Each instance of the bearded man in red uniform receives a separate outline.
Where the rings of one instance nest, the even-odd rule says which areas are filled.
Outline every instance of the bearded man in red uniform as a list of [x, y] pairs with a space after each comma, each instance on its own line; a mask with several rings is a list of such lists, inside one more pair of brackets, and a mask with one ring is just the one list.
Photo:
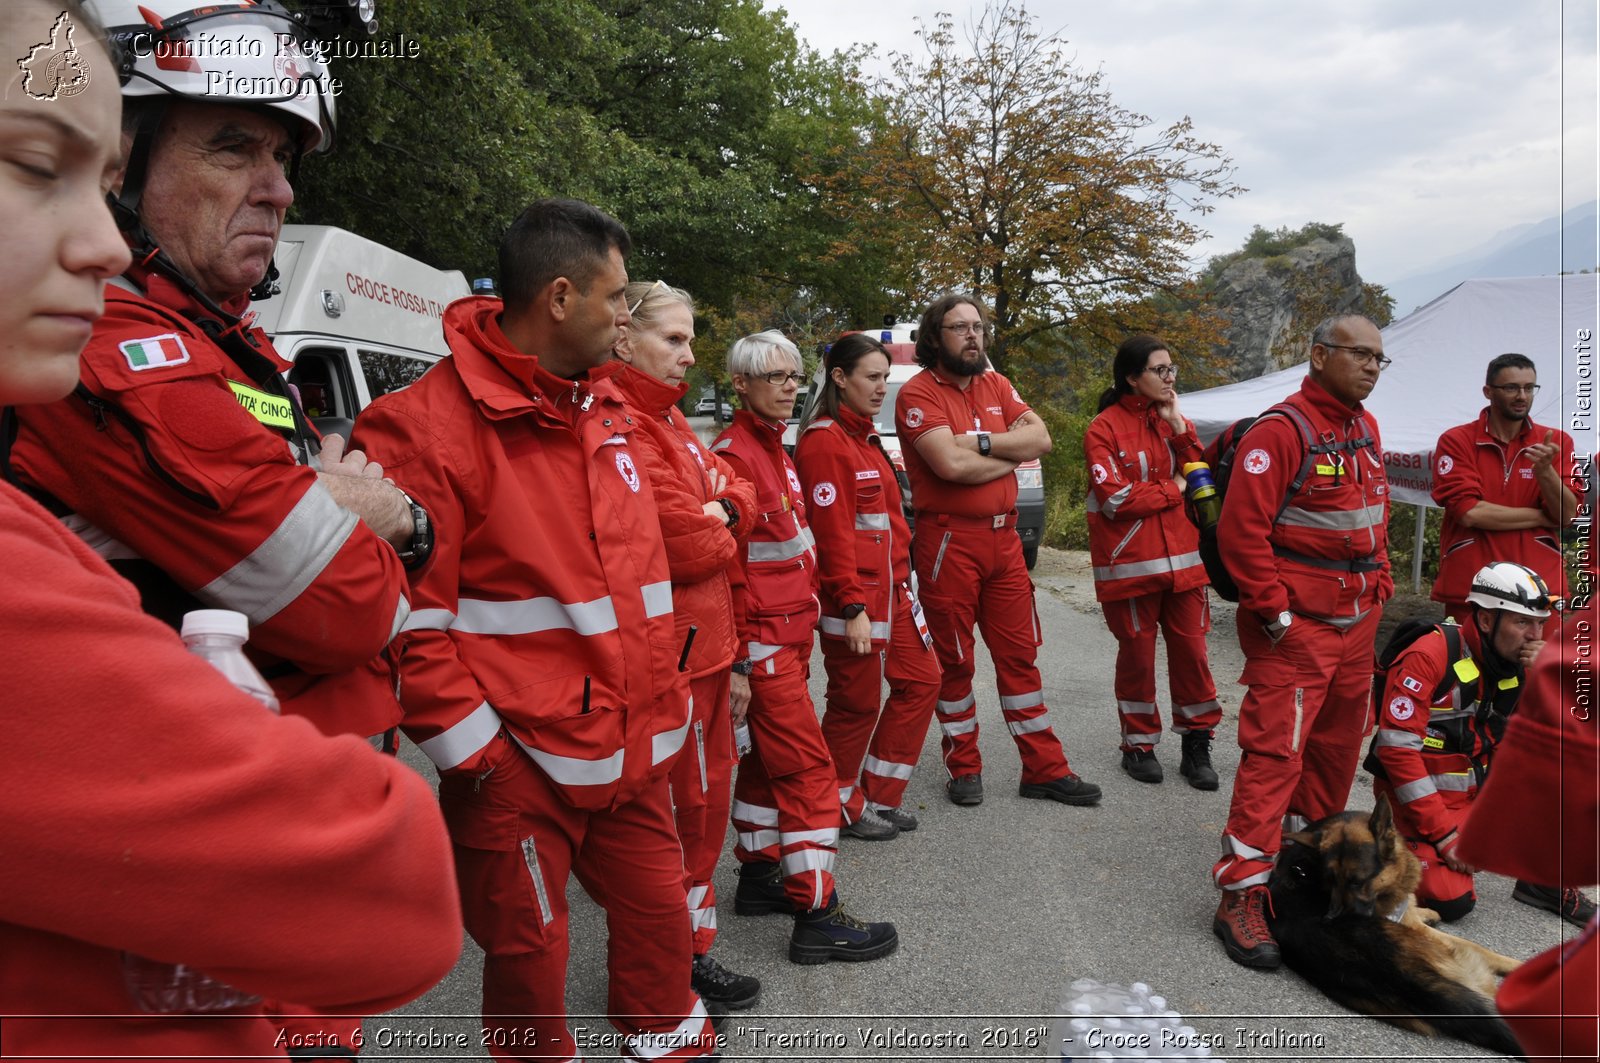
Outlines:
[[[1339, 315], [1321, 322], [1312, 333], [1308, 374], [1299, 391], [1257, 420], [1240, 440], [1219, 527], [1228, 569], [1240, 589], [1237, 630], [1246, 661], [1241, 681], [1249, 687], [1240, 707], [1238, 734], [1242, 753], [1214, 881], [1224, 892], [1212, 927], [1232, 959], [1246, 966], [1271, 969], [1281, 965], [1281, 954], [1266, 922], [1267, 881], [1284, 831], [1345, 809], [1369, 721], [1375, 633], [1383, 602], [1394, 594], [1387, 553], [1388, 488], [1376, 424], [1362, 406], [1388, 362], [1377, 325], [1360, 315]], [[1307, 475], [1298, 490], [1290, 489], [1303, 466]]]
[[984, 352], [989, 327], [983, 306], [972, 296], [952, 293], [935, 300], [921, 318], [915, 353], [924, 370], [902, 385], [894, 412], [918, 523], [912, 552], [919, 590], [943, 674], [936, 714], [942, 728], [947, 797], [956, 805], [978, 805], [983, 797], [975, 697], [972, 689], [974, 626], [980, 629], [994, 664], [1001, 711], [1022, 758], [1021, 796], [1086, 806], [1099, 802], [1101, 790], [1073, 774], [1050, 722], [1035, 657], [1042, 637], [1016, 525], [1016, 466], [1051, 450], [1049, 431], [1005, 377], [990, 368]]

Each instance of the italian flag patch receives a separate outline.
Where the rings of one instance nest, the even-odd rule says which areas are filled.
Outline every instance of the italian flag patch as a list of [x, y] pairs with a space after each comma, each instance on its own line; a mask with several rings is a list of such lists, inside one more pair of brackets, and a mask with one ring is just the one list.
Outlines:
[[120, 343], [120, 349], [127, 360], [131, 370], [140, 371], [183, 364], [190, 361], [190, 356], [178, 334], [169, 333], [148, 338]]

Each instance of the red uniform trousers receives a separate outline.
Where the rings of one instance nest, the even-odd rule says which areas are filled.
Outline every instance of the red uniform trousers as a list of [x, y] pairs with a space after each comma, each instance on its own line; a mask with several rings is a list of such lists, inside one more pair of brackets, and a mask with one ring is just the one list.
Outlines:
[[975, 669], [973, 629], [976, 624], [993, 661], [1002, 713], [1022, 759], [1022, 782], [1035, 783], [1057, 780], [1070, 772], [1066, 756], [1051, 727], [1035, 657], [1042, 638], [1033, 599], [1034, 590], [1014, 526], [1014, 515], [997, 528], [990, 519], [929, 514], [920, 516], [911, 554], [919, 577], [918, 596], [923, 604], [943, 674], [936, 711], [943, 733], [942, 746], [946, 768], [953, 778], [982, 772], [972, 677]]
[[609, 985], [608, 1012], [624, 1040], [624, 1058], [698, 1058], [714, 1052], [714, 1034], [702, 1003], [690, 987], [690, 931], [684, 913], [683, 860], [670, 810], [667, 780], [660, 776], [628, 803], [605, 811], [584, 811], [567, 804], [533, 761], [514, 745], [499, 752], [493, 770], [485, 777], [446, 775], [440, 779], [440, 803], [451, 835], [466, 929], [483, 950], [483, 1018], [489, 1055], [496, 1060], [571, 1060], [579, 1051], [565, 1024], [565, 988], [569, 951], [566, 891], [569, 874], [576, 874], [585, 891], [607, 912]]
[[839, 816], [835, 771], [807, 688], [810, 644], [784, 647], [756, 664], [751, 678], [751, 704], [746, 719], [753, 749], [741, 759], [733, 796], [732, 818], [737, 835], [735, 854], [741, 863], [778, 862], [788, 897], [798, 908], [810, 911], [824, 906], [836, 890], [833, 873], [838, 844]]
[[1167, 646], [1169, 682], [1174, 733], [1209, 732], [1220, 722], [1221, 712], [1207, 656], [1206, 636], [1211, 627], [1207, 592], [1204, 586], [1179, 592], [1160, 590], [1122, 600], [1101, 602], [1108, 627], [1119, 642], [1114, 683], [1124, 751], [1153, 748], [1160, 740], [1161, 720], [1156, 700], [1155, 646], [1158, 623]]
[[717, 933], [716, 903], [713, 874], [726, 839], [735, 758], [729, 703], [731, 672], [723, 668], [691, 680], [692, 716], [688, 743], [671, 768], [669, 779], [678, 833], [681, 842], [694, 954], [701, 955], [709, 952]]
[[[1407, 845], [1422, 865], [1422, 876], [1414, 892], [1419, 903], [1424, 907], [1435, 908], [1437, 903], [1450, 904], [1476, 900], [1473, 875], [1452, 870], [1441, 860], [1435, 847], [1428, 841], [1405, 839]], [[1393, 808], [1396, 802], [1392, 793], [1380, 780], [1374, 787], [1379, 794], [1387, 792]]]
[[1374, 635], [1381, 610], [1374, 608], [1348, 630], [1299, 616], [1275, 647], [1254, 614], [1240, 610], [1238, 632], [1246, 663], [1241, 681], [1249, 687], [1239, 711], [1238, 738], [1242, 752], [1223, 840], [1223, 856], [1213, 868], [1213, 880], [1222, 888], [1238, 889], [1266, 883], [1280, 845], [1286, 814], [1299, 826], [1345, 809], [1370, 723], [1370, 693], [1374, 660]]
[[[862, 655], [852, 654], [844, 640], [825, 636], [820, 640], [828, 677], [826, 708], [820, 725], [838, 775], [839, 798], [846, 823], [860, 818], [864, 808], [897, 808], [917, 762], [939, 694], [940, 671], [936, 656], [923, 642], [912, 613], [909, 591], [903, 587], [895, 591], [888, 646]], [[878, 711], [883, 679], [888, 678], [889, 696]]]

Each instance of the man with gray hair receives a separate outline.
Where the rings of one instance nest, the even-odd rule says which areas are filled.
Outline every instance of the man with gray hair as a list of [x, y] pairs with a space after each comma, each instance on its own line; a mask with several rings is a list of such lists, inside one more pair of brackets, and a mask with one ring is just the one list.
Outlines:
[[728, 369], [741, 404], [732, 424], [711, 447], [756, 489], [756, 519], [742, 558], [742, 580], [735, 578], [735, 617], [747, 654], [733, 669], [749, 677], [751, 694], [747, 716], [752, 748], [740, 763], [732, 810], [741, 874], [734, 907], [737, 914], [793, 913], [796, 917], [788, 954], [792, 962], [804, 964], [878, 959], [895, 951], [899, 938], [892, 922], [865, 923], [844, 912], [833, 880], [840, 819], [836, 772], [807, 687], [813, 632], [820, 616], [816, 556], [796, 468], [781, 444], [786, 422], [803, 376], [800, 352], [782, 333], [772, 330], [737, 340], [729, 352]]
[[1375, 632], [1383, 602], [1394, 594], [1387, 553], [1388, 488], [1376, 424], [1361, 406], [1389, 362], [1378, 327], [1364, 316], [1344, 313], [1321, 322], [1312, 333], [1308, 373], [1299, 391], [1264, 413], [1239, 440], [1219, 528], [1226, 566], [1239, 588], [1238, 635], [1246, 660], [1242, 681], [1249, 687], [1239, 710], [1240, 761], [1214, 882], [1224, 893], [1212, 927], [1232, 959], [1248, 967], [1277, 968], [1282, 957], [1265, 919], [1268, 880], [1283, 832], [1345, 809], [1368, 721]]

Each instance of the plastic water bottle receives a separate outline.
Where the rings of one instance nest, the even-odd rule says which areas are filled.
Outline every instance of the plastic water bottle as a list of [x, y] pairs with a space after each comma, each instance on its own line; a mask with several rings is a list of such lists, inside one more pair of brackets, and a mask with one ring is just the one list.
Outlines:
[[[212, 1013], [250, 1006], [261, 1002], [261, 998], [218, 981], [188, 965], [158, 962], [124, 951], [122, 959], [125, 985], [135, 1005], [143, 1012], [165, 1014]], [[196, 610], [185, 614], [180, 635], [190, 651], [208, 661], [242, 691], [259, 700], [270, 712], [279, 713], [279, 704], [270, 687], [242, 651], [248, 636], [248, 617], [230, 610]]]
[[1138, 981], [1128, 987], [1082, 978], [1073, 981], [1060, 1002], [1047, 1058], [1054, 1063], [1074, 1063], [1081, 1060], [1110, 1059], [1214, 1059], [1209, 1045], [1217, 1039], [1199, 1034], [1177, 1012], [1168, 1008], [1166, 999], [1151, 992], [1151, 986]]
[[1209, 466], [1203, 462], [1194, 462], [1183, 465], [1182, 471], [1187, 483], [1187, 498], [1193, 506], [1201, 528], [1205, 529], [1214, 526], [1220, 518], [1220, 501]]

